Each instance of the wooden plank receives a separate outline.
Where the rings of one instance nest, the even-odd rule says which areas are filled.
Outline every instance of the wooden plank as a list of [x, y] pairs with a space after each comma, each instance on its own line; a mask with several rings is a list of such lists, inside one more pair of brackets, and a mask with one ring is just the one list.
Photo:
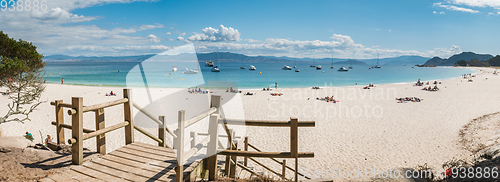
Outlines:
[[170, 148], [168, 148], [158, 147], [153, 145], [137, 142], [133, 142], [135, 143], [132, 143], [126, 146], [138, 146], [146, 148], [151, 149], [158, 151], [164, 151], [168, 152], [175, 153], [175, 150]]
[[126, 172], [127, 171], [136, 175], [137, 175], [151, 179], [153, 179], [163, 181], [169, 181], [172, 180], [168, 178], [168, 175], [164, 175], [170, 170], [164, 170], [156, 172], [146, 170], [137, 166], [132, 166], [123, 164], [108, 160], [102, 159], [97, 159], [92, 161], [94, 163], [111, 168], [122, 171]]
[[[223, 124], [236, 125], [254, 126], [269, 127], [290, 127], [291, 122], [289, 121], [273, 121], [253, 120], [249, 120], [231, 119], [222, 118], [218, 121]], [[300, 121], [298, 124], [299, 127], [315, 127], [315, 121]]]
[[120, 157], [111, 155], [106, 155], [101, 157], [101, 159], [102, 159], [119, 163], [132, 166], [146, 170], [154, 172], [158, 172], [161, 173], [165, 168], [160, 167], [152, 165], [150, 165], [146, 162], [142, 162], [131, 160], [127, 158]]
[[[173, 169], [174, 168], [176, 164], [175, 163], [167, 162], [157, 159], [148, 158], [136, 155], [131, 154], [126, 152], [116, 151], [113, 152], [106, 155], [113, 155], [113, 156], [125, 158], [129, 160], [134, 160], [134, 161], [147, 163], [147, 164], [165, 168]], [[175, 158], [172, 158], [171, 161], [175, 161]]]
[[55, 182], [55, 181], [47, 177], [44, 178], [39, 180], [37, 181], [39, 182]]
[[82, 166], [73, 166], [71, 169], [77, 172], [84, 174], [88, 176], [106, 181], [127, 181], [123, 179], [115, 176], [110, 175], [106, 173], [101, 172], [93, 169]]
[[[72, 126], [67, 124], [60, 124], [60, 127], [72, 130]], [[94, 130], [83, 128], [83, 132], [85, 133], [89, 133], [94, 132], [96, 131]], [[57, 123], [53, 121], [52, 120], [51, 124], [57, 126]]]
[[[123, 98], [121, 99], [104, 103], [102, 103], [90, 106], [83, 106], [83, 112], [95, 111], [99, 109], [103, 109], [107, 107], [112, 107], [110, 106], [118, 105], [123, 103], [127, 103], [128, 101], [128, 99], [127, 98]], [[68, 111], [68, 115], [72, 115], [76, 114], [76, 110], [75, 109], [71, 109], [69, 110]]]
[[290, 148], [290, 152], [292, 157], [298, 157], [298, 119], [296, 118], [289, 118], [291, 119], [290, 130], [290, 144], [291, 144]]
[[56, 100], [55, 103], [56, 121], [56, 126], [57, 140], [57, 144], [65, 144], [64, 132], [64, 128], [60, 126], [62, 125], [60, 124], [64, 124], [64, 110], [62, 106], [60, 106], [63, 102], [63, 100]]
[[[213, 181], [216, 179], [217, 173], [217, 148], [219, 140], [218, 137], [218, 123], [219, 115], [217, 114], [213, 114], [210, 116], [209, 125], [210, 141], [211, 141], [208, 146], [207, 152], [208, 160], [207, 168], [209, 171], [208, 181]], [[216, 101], [218, 97], [219, 103], [220, 101], [220, 96], [216, 96], [212, 95], [211, 102], [211, 107], [213, 106], [212, 103]]]
[[[232, 155], [241, 156], [261, 158], [263, 157], [268, 158], [272, 157], [273, 158], [294, 158], [291, 154], [290, 152], [265, 152], [245, 151], [225, 150], [217, 150], [219, 151], [218, 155]], [[314, 153], [312, 152], [299, 152], [298, 155], [299, 158], [312, 158], [314, 157]]]
[[77, 141], [76, 143], [72, 144], [72, 160], [73, 164], [75, 164], [79, 165], [83, 163], [83, 114], [82, 110], [83, 106], [83, 98], [81, 97], [72, 97], [72, 108], [78, 111], [77, 112], [76, 114], [72, 115], [72, 139], [76, 139]]
[[83, 166], [96, 170], [101, 172], [106, 173], [113, 176], [120, 177], [123, 179], [125, 179], [131, 181], [147, 181], [149, 178], [146, 177], [133, 174], [132, 173], [119, 170], [105, 166], [93, 162], [89, 163], [84, 163]]
[[[72, 104], [64, 103], [61, 102], [59, 105], [59, 106], [68, 108], [72, 108]], [[50, 105], [54, 105], [55, 107], [56, 103], [57, 102], [50, 102]]]
[[[103, 108], [95, 110], [95, 114], [96, 130], [106, 129], [105, 128], [105, 120], [104, 109]], [[106, 154], [106, 144], [105, 133], [98, 136], [96, 136], [96, 143], [97, 153], [104, 155]]]
[[125, 126], [125, 143], [128, 144], [133, 143], [134, 141], [134, 131], [133, 112], [133, 107], [131, 103], [133, 102], [132, 97], [132, 90], [130, 89], [123, 89], [123, 96], [124, 98], [128, 98], [128, 102], [124, 103], [124, 120], [129, 122], [129, 125]]
[[154, 160], [155, 160], [172, 163], [176, 163], [176, 157], [174, 156], [164, 156], [150, 153], [138, 150], [126, 148], [124, 147], [116, 150], [114, 151], [116, 151], [133, 155], [139, 156], [144, 158], [148, 158]]
[[[159, 124], [158, 137], [162, 142], [157, 144], [162, 147], [167, 147], [168, 145], [166, 143], [166, 134], [165, 130], [166, 124], [165, 116], [159, 116], [159, 118], [158, 119], [163, 123]], [[168, 148], [170, 148], [169, 146]]]
[[176, 154], [174, 152], [160, 151], [156, 151], [153, 149], [146, 148], [138, 146], [128, 145], [121, 148], [130, 149], [131, 149], [140, 151], [150, 153], [148, 154], [153, 154], [161, 156], [166, 156], [170, 157], [175, 158]]
[[77, 182], [77, 181], [70, 178], [62, 175], [60, 174], [54, 174], [50, 175], [47, 177], [57, 182]]
[[[128, 126], [130, 123], [126, 121], [125, 122], [116, 124], [112, 126], [99, 130], [94, 132], [83, 135], [83, 139], [81, 140], [86, 140], [91, 138], [94, 137], [116, 130], [120, 128]], [[71, 144], [76, 143], [78, 141], [74, 138], [70, 139], [69, 138], [68, 143]]]
[[75, 171], [70, 169], [71, 170], [68, 170], [64, 173], [62, 174], [65, 175], [72, 177], [72, 179], [74, 179], [81, 182], [90, 181], [103, 181], [98, 179], [97, 179]]
[[180, 110], [179, 112], [178, 110], [178, 124], [176, 144], [175, 148], [177, 153], [177, 158], [176, 156], [177, 161], [175, 170], [176, 172], [176, 182], [182, 182], [183, 180], [183, 168], [184, 162], [183, 164], [184, 158], [183, 159], [184, 150], [184, 142], [185, 124], [184, 119], [185, 121], [185, 112], [184, 110]]

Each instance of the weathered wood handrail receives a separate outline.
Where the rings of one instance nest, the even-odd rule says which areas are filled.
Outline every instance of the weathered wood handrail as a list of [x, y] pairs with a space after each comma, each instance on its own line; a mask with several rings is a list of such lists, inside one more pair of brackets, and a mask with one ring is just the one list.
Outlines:
[[[113, 101], [102, 103], [90, 106], [83, 106], [83, 112], [95, 111], [95, 110], [109, 107], [121, 104], [126, 103], [128, 102], [128, 98], [124, 98], [120, 99]], [[68, 115], [73, 115], [77, 113], [78, 112], [74, 109], [70, 109], [69, 111], [68, 109]]]
[[[288, 121], [274, 121], [254, 120], [247, 120], [231, 119], [221, 118], [223, 119], [219, 119], [219, 122], [224, 124], [235, 125], [255, 126], [270, 127], [290, 127], [292, 122]], [[298, 127], [315, 127], [315, 121], [299, 121], [298, 123]]]
[[[136, 125], [134, 125], [134, 129], [135, 129], [143, 134], [159, 143], [164, 144], [162, 143], [165, 142], [160, 139], [156, 137], [142, 128]], [[171, 148], [168, 145], [166, 146], [169, 148]]]
[[[210, 134], [206, 133], [196, 133], [199, 135], [203, 136], [207, 136]], [[219, 137], [227, 138], [228, 136], [229, 135], [225, 135], [219, 134], [218, 138]], [[241, 139], [241, 136], [235, 136], [234, 139]]]
[[[280, 164], [281, 165], [283, 165], [288, 169], [294, 172], [295, 173], [296, 171], [292, 168], [286, 165], [282, 162], [279, 161], [272, 157], [268, 157], [272, 160]], [[253, 145], [249, 143], [248, 142], [248, 146], [259, 152], [263, 152], [262, 151]], [[310, 177], [306, 176], [303, 174], [299, 172], [297, 172], [299, 176], [300, 175], [306, 178], [307, 179], [311, 179]]]
[[[60, 108], [61, 107], [72, 108], [72, 105], [67, 103], [59, 103]], [[51, 104], [50, 105], [56, 106], [55, 105], [57, 104], [53, 101], [49, 103]]]
[[[71, 130], [72, 128], [72, 126], [67, 124], [60, 124], [60, 126], [64, 128], [69, 129]], [[94, 131], [96, 130], [87, 129], [83, 128], [83, 132], [86, 133], [96, 132]], [[51, 123], [52, 125], [56, 125], [58, 124], [54, 121], [52, 121]]]
[[194, 124], [203, 119], [216, 112], [217, 112], [217, 108], [213, 107], [211, 108], [206, 111], [205, 111], [202, 113], [189, 119], [184, 121], [185, 123], [186, 121], [186, 128]]
[[[142, 113], [152, 120], [156, 122], [157, 124], [162, 125], [162, 122], [158, 119], [156, 118], [151, 114], [145, 110], [140, 106], [137, 103], [133, 102], [132, 102], [134, 107], [140, 111]], [[165, 128], [168, 134], [169, 133], [173, 138], [177, 138], [177, 135], [175, 134], [170, 130], [166, 127]]]
[[184, 161], [181, 162], [183, 163], [187, 161], [187, 159], [188, 159], [192, 157], [200, 150], [210, 142], [210, 136], [207, 137], [199, 143], [194, 146], [194, 147], [187, 151], [183, 154]]
[[[292, 154], [291, 152], [263, 152], [247, 151], [227, 150], [218, 150], [218, 155], [229, 155], [234, 156], [253, 157], [257, 157], [257, 158], [261, 157], [266, 158], [270, 157], [277, 158], [295, 158]], [[300, 152], [296, 154], [298, 154], [298, 158], [313, 158], [314, 156], [314, 152]]]
[[[87, 140], [88, 139], [102, 134], [107, 133], [126, 126], [129, 125], [129, 122], [126, 121], [121, 123], [96, 131], [83, 135], [83, 140]], [[78, 142], [76, 138], [70, 138], [72, 139], [68, 139], [68, 143], [71, 144]]]

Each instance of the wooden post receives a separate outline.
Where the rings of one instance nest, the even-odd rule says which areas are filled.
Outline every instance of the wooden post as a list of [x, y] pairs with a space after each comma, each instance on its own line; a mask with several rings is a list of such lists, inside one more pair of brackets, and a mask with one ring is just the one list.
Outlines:
[[[248, 151], [248, 137], [249, 136], [245, 137], [244, 142], [244, 151]], [[249, 166], [247, 164], [248, 162], [248, 158], [246, 157], [244, 157], [244, 166]]]
[[81, 97], [72, 97], [72, 108], [76, 110], [77, 112], [76, 114], [72, 115], [72, 138], [76, 139], [76, 143], [72, 144], [72, 160], [73, 164], [75, 164], [79, 165], [83, 163], [83, 98]]
[[196, 145], [196, 132], [190, 132], [190, 136], [192, 139], [190, 143], [191, 143], [191, 147], [189, 148], [194, 148]]
[[183, 153], [184, 155], [184, 137], [185, 121], [184, 123], [185, 117], [185, 112], [186, 111], [182, 110], [178, 112], [178, 126], [176, 136], [177, 134], [177, 140], [176, 145], [177, 157], [176, 176], [176, 182], [182, 182], [183, 180], [183, 172], [184, 158]]
[[[227, 155], [226, 154], [225, 169], [225, 176], [229, 176], [230, 170], [230, 162], [231, 156]], [[229, 129], [229, 132], [227, 145], [227, 150], [232, 150], [233, 148], [232, 149], [232, 144], [231, 142], [233, 141], [229, 140], [233, 137], [229, 136], [233, 134], [233, 130], [231, 129]]]
[[124, 98], [128, 98], [128, 102], [124, 103], [124, 120], [129, 122], [129, 125], [125, 126], [125, 143], [128, 144], [133, 143], [134, 141], [134, 129], [133, 114], [133, 110], [132, 90], [130, 89], [123, 89], [123, 96]]
[[166, 125], [165, 116], [159, 116], [159, 120], [163, 123], [158, 125], [159, 126], [158, 135], [160, 140], [162, 140], [162, 143], [158, 143], [158, 145], [162, 147], [166, 147], [166, 136], [165, 127]]
[[216, 107], [218, 111], [213, 114], [218, 114], [220, 118], [221, 111], [222, 107], [221, 109], [221, 96], [219, 95], [211, 95], [210, 105], [210, 109], [212, 107]]
[[282, 166], [282, 178], [285, 179], [286, 177], [286, 159], [283, 159]]
[[207, 168], [209, 171], [208, 181], [215, 181], [217, 174], [217, 159], [218, 137], [218, 123], [219, 115], [217, 114], [213, 114], [210, 116], [209, 125], [210, 143], [209, 143], [207, 151], [207, 155], [208, 157], [209, 155]]
[[57, 144], [65, 144], [64, 129], [65, 128], [61, 127], [61, 124], [64, 124], [64, 118], [63, 107], [59, 106], [60, 103], [63, 103], [63, 100], [56, 100], [55, 103], [56, 121], [56, 126], [57, 140]]
[[[230, 173], [229, 177], [231, 178], [235, 178], [236, 176], [235, 177], [236, 173], [236, 169], [237, 157], [236, 155], [232, 156], [231, 157], [231, 161], [232, 159], [235, 163], [236, 164], [230, 163], [230, 171], [229, 175]], [[235, 146], [234, 150], [237, 150], [238, 146], [237, 144], [239, 143], [235, 143], [236, 148]], [[234, 138], [234, 135], [233, 136]]]
[[[105, 120], [104, 109], [102, 108], [100, 109], [95, 110], [96, 132], [97, 131], [105, 128]], [[96, 143], [97, 153], [101, 153], [99, 154], [104, 155], [106, 154], [106, 143], [105, 134], [103, 134], [96, 137]]]
[[295, 181], [298, 182], [298, 119], [296, 118], [290, 118], [290, 123], [291, 145], [291, 153], [292, 157], [295, 157]]

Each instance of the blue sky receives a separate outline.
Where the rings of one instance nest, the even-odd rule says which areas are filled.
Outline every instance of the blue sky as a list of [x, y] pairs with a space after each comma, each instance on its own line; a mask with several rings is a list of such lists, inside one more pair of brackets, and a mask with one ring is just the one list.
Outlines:
[[47, 0], [47, 11], [0, 11], [0, 29], [12, 37], [32, 41], [43, 55], [63, 54], [70, 55], [99, 56], [135, 55], [162, 52], [176, 46], [193, 43], [198, 52], [226, 51], [251, 55], [295, 56], [300, 57], [329, 57], [333, 54], [335, 58], [373, 58], [379, 53], [381, 57], [392, 57], [404, 55], [436, 56], [445, 57], [464, 51], [471, 51], [479, 53], [500, 54], [499, 40], [500, 16], [500, 0], [455, 0], [375, 1], [371, 0], [359, 1], [177, 1], [89, 0], [85, 1], [71, 0]]

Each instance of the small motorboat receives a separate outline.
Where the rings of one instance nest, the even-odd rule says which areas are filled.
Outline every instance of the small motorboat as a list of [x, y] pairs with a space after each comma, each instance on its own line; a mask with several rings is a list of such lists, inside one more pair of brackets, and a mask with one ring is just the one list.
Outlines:
[[241, 69], [245, 69], [247, 68], [243, 66], [241, 67], [239, 68]]
[[372, 69], [372, 67], [369, 67], [369, 69]]
[[186, 72], [185, 70], [184, 74], [196, 74], [199, 72], [196, 70], [194, 70], [186, 68]]
[[349, 69], [353, 69], [352, 65], [351, 67], [350, 65]]
[[211, 72], [220, 72], [220, 68], [219, 70], [218, 66], [214, 66], [211, 70]]
[[349, 70], [344, 67], [340, 67], [337, 71], [341, 71], [346, 72]]
[[332, 64], [331, 69], [334, 69], [334, 66]]
[[322, 69], [321, 65], [320, 65], [316, 66], [317, 71], [318, 70], [321, 70]]
[[213, 67], [214, 65], [215, 64], [211, 61], [209, 61], [205, 63], [205, 67]]
[[295, 69], [295, 72], [300, 72], [300, 70], [299, 69]]
[[281, 69], [284, 70], [292, 70], [292, 68], [290, 66], [284, 65], [285, 66]]
[[252, 65], [251, 64], [249, 70], [253, 71], [256, 70], [256, 67]]
[[374, 68], [380, 68], [382, 67], [377, 64]]
[[177, 71], [177, 67], [175, 66], [173, 66], [172, 69], [173, 72], [176, 72]]

